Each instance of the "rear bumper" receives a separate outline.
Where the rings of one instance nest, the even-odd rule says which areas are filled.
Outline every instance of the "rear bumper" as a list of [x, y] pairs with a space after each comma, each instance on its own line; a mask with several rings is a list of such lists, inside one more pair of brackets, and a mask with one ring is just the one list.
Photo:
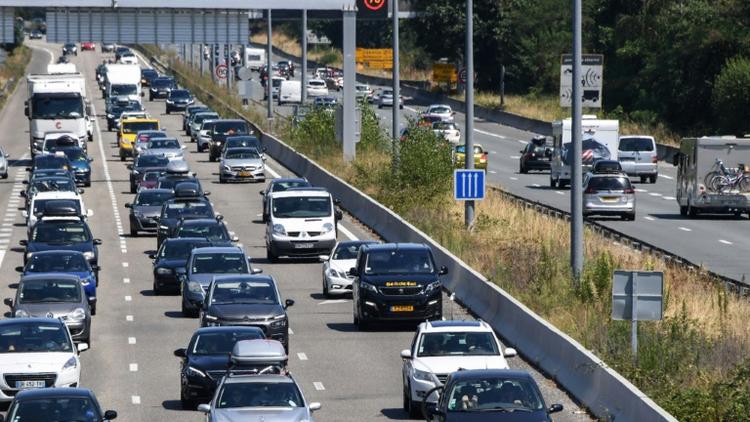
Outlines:
[[630, 176], [647, 176], [658, 175], [658, 165], [655, 163], [637, 163], [625, 161], [620, 162], [622, 168], [624, 172]]

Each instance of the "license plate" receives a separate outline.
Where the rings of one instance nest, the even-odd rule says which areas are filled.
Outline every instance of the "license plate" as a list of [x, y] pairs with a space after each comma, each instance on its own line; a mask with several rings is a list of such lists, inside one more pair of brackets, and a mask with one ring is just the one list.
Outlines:
[[16, 381], [16, 389], [38, 388], [44, 388], [45, 386], [45, 381], [39, 380], [28, 380], [24, 381]]
[[602, 197], [602, 201], [605, 202], [614, 202], [618, 201], [619, 198], [617, 197]]
[[239, 174], [239, 176], [246, 177], [251, 177], [252, 175], [253, 174], [249, 171], [240, 171]]
[[410, 305], [399, 305], [395, 306], [391, 306], [390, 308], [391, 312], [413, 312], [414, 310], [414, 306]]
[[294, 246], [297, 249], [302, 249], [311, 248], [315, 245], [312, 243], [295, 243]]

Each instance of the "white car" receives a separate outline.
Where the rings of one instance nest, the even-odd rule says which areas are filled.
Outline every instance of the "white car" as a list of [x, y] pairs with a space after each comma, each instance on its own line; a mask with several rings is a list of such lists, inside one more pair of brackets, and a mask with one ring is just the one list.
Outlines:
[[78, 386], [80, 379], [80, 361], [77, 353], [88, 349], [88, 343], [79, 343], [76, 348], [67, 326], [59, 319], [47, 318], [13, 318], [0, 321], [0, 402], [10, 402], [18, 391], [33, 388], [60, 387], [71, 387]]
[[461, 132], [457, 124], [453, 122], [440, 121], [438, 122], [434, 122], [432, 125], [433, 132], [437, 135], [442, 137], [452, 144], [456, 145], [460, 143], [461, 136]]
[[121, 55], [120, 59], [120, 63], [125, 64], [133, 64], [137, 65], [139, 63], [138, 60], [137, 56], [133, 53], [129, 52], [126, 52]]
[[432, 104], [424, 111], [423, 116], [439, 117], [441, 120], [451, 122], [454, 120], [455, 113], [450, 106], [442, 104]]
[[[29, 211], [22, 211], [23, 216], [27, 218], [27, 228], [30, 234], [35, 225], [44, 214], [47, 204], [53, 201], [57, 201], [66, 200], [71, 201], [76, 204], [78, 215], [82, 217], [87, 217], [93, 214], [93, 210], [87, 210], [81, 196], [78, 192], [64, 191], [50, 191], [46, 192], [39, 192], [34, 195], [31, 201]], [[44, 217], [47, 219], [56, 218], [54, 217]], [[66, 216], [63, 218], [68, 218], [71, 216]]]
[[324, 296], [329, 297], [333, 295], [347, 294], [352, 292], [352, 288], [353, 276], [348, 275], [348, 271], [355, 266], [358, 250], [364, 244], [378, 243], [374, 241], [357, 241], [345, 241], [337, 243], [330, 255], [321, 255], [320, 258], [323, 262], [322, 269], [323, 291]]
[[[404, 409], [413, 417], [421, 416], [421, 404], [428, 392], [435, 387], [443, 385], [449, 374], [462, 369], [509, 369], [506, 357], [516, 356], [516, 350], [511, 348], [504, 349], [489, 324], [483, 321], [465, 321], [450, 320], [444, 321], [423, 322], [419, 325], [410, 349], [402, 350], [401, 355], [403, 362], [403, 399]], [[426, 400], [430, 403], [437, 403], [438, 397], [436, 393], [432, 393]]]
[[355, 95], [357, 99], [362, 99], [368, 101], [372, 100], [373, 91], [368, 84], [357, 84], [355, 87]]
[[321, 79], [313, 79], [308, 82], [306, 87], [307, 91], [307, 95], [310, 97], [328, 96], [329, 92], [325, 81]]

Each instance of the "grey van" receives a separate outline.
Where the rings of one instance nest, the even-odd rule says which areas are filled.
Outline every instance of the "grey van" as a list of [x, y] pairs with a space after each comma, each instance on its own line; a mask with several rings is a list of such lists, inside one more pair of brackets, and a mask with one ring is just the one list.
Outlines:
[[619, 140], [618, 155], [623, 171], [632, 177], [640, 177], [641, 184], [647, 182], [655, 183], [658, 176], [658, 163], [656, 143], [652, 136], [635, 135], [633, 136], [621, 136]]

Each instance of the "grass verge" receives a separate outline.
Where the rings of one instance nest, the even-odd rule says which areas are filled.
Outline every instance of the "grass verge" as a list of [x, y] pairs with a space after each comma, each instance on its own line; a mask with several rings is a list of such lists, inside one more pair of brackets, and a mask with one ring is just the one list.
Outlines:
[[[445, 177], [451, 170], [438, 149], [430, 150], [428, 145], [406, 160], [407, 148], [402, 149], [402, 165], [396, 173], [392, 172], [390, 146], [371, 110], [366, 109], [363, 118], [364, 123], [357, 161], [343, 163], [341, 147], [333, 140], [332, 119], [324, 114], [311, 115], [299, 126], [284, 125], [276, 133], [295, 148], [397, 212], [543, 317], [591, 350], [681, 421], [749, 420], [747, 412], [750, 406], [750, 362], [745, 355], [750, 346], [750, 327], [745, 320], [750, 311], [750, 301], [728, 294], [721, 284], [704, 273], [689, 270], [625, 247], [587, 230], [585, 234], [586, 264], [580, 284], [573, 285], [568, 267], [568, 226], [565, 222], [522, 207], [491, 191], [478, 206], [475, 228], [470, 233], [463, 228], [463, 207], [452, 200]], [[614, 269], [642, 269], [663, 271], [665, 275], [665, 320], [652, 322], [642, 322], [639, 327], [639, 357], [636, 363], [630, 353], [630, 331], [628, 322], [611, 320], [611, 276]], [[215, 94], [213, 83], [200, 78], [195, 71], [181, 65], [186, 76], [181, 82], [188, 86], [199, 86], [209, 91], [214, 98], [203, 98], [211, 106], [221, 109], [216, 97], [231, 103], [236, 100]], [[412, 165], [417, 173], [432, 175], [418, 185], [404, 184]], [[245, 111], [245, 117], [259, 123], [257, 112]]]

